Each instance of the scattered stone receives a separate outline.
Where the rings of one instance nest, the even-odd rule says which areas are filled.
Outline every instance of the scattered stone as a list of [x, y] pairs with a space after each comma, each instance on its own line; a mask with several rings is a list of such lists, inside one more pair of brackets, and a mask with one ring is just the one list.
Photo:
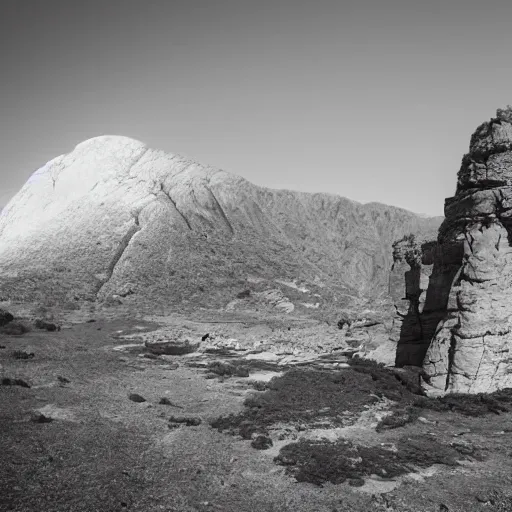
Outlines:
[[32, 415], [31, 420], [32, 422], [39, 423], [49, 423], [53, 421], [53, 418], [46, 416], [39, 412], [37, 412]]
[[140, 395], [135, 393], [131, 393], [133, 394], [129, 394], [128, 397], [131, 401], [138, 403], [146, 402], [146, 399]]
[[162, 354], [169, 355], [182, 355], [194, 352], [199, 348], [199, 343], [193, 343], [187, 338], [183, 339], [165, 340], [147, 340], [145, 343], [146, 348], [153, 354], [162, 355]]
[[13, 321], [14, 320], [14, 316], [6, 310], [0, 309], [0, 327], [4, 326]]
[[150, 353], [144, 353], [146, 354], [141, 354], [138, 356], [147, 359], [156, 360], [160, 357], [156, 354]]
[[28, 383], [21, 379], [12, 379], [7, 377], [3, 377], [1, 381], [1, 384], [7, 386], [18, 386], [28, 388], [32, 387], [28, 384]]
[[167, 370], [175, 370], [179, 368], [179, 364], [177, 363], [170, 363], [172, 364], [168, 364], [160, 365], [160, 369]]
[[265, 435], [257, 435], [257, 437], [256, 438], [252, 440], [251, 445], [254, 449], [261, 450], [265, 450], [271, 448], [273, 445], [271, 438]]
[[238, 293], [236, 297], [239, 299], [242, 299], [250, 297], [251, 293], [251, 291], [250, 289], [246, 289]]
[[450, 444], [451, 446], [460, 453], [464, 455], [470, 455], [474, 453], [475, 452], [475, 448], [470, 442], [462, 440], [458, 440], [451, 443]]
[[119, 296], [124, 298], [135, 293], [134, 285], [130, 283], [126, 283], [119, 291], [118, 294]]
[[493, 505], [494, 503], [493, 497], [486, 493], [480, 493], [475, 496], [476, 501], [477, 501], [483, 504], [489, 504]]
[[[181, 416], [171, 416], [169, 419], [169, 423], [170, 425], [175, 424], [184, 424], [187, 426], [196, 426], [200, 425], [202, 421], [201, 419], [197, 417]], [[174, 426], [170, 426], [170, 428], [175, 428]]]

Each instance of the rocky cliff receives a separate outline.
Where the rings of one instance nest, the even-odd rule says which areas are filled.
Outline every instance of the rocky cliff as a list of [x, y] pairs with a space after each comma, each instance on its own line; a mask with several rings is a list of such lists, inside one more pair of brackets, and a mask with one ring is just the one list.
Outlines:
[[363, 205], [335, 195], [301, 193], [257, 187], [242, 178], [181, 157], [150, 149], [142, 143], [124, 137], [104, 136], [81, 143], [70, 153], [54, 159], [35, 172], [22, 189], [0, 214], [0, 297], [8, 300], [63, 303], [86, 301], [108, 302], [113, 299], [139, 307], [201, 307], [258, 308], [263, 304], [287, 313], [297, 308], [307, 314], [387, 296], [392, 242], [408, 233], [434, 233], [440, 224], [440, 218], [426, 219], [402, 209], [375, 203]]
[[411, 364], [424, 367], [430, 386], [426, 387], [433, 393], [458, 392], [467, 393], [490, 392], [512, 385], [512, 246], [512, 110], [498, 110], [496, 117], [478, 127], [471, 139], [469, 151], [463, 158], [458, 177], [456, 195], [445, 202], [445, 219], [439, 230], [437, 242], [416, 245], [413, 240], [402, 240], [395, 248], [395, 264], [397, 272], [405, 274], [407, 291], [400, 332], [396, 361], [399, 366]]

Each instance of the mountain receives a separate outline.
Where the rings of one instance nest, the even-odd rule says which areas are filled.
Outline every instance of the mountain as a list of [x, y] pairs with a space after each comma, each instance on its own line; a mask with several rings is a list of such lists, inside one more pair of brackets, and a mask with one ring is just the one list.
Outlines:
[[388, 290], [389, 274], [393, 262], [392, 243], [410, 232], [427, 239], [434, 236], [442, 219], [420, 216], [403, 209], [377, 203], [363, 204], [335, 195], [274, 190], [256, 186], [238, 176], [206, 166], [185, 158], [149, 148], [143, 143], [121, 136], [102, 136], [80, 143], [71, 153], [55, 158], [35, 172], [0, 214], [0, 297], [14, 301], [64, 303], [86, 301], [119, 302], [150, 310], [156, 307], [226, 307], [230, 308], [261, 307], [289, 313], [295, 309], [308, 314], [385, 298]]

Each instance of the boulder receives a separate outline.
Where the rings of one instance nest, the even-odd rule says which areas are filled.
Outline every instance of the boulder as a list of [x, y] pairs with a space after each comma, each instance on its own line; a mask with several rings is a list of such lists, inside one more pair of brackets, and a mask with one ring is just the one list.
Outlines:
[[145, 343], [146, 348], [153, 354], [160, 355], [182, 355], [194, 352], [199, 348], [199, 342], [194, 342], [187, 338], [183, 338], [181, 339], [153, 340], [146, 340]]
[[60, 331], [61, 329], [60, 325], [59, 325], [55, 323], [40, 319], [36, 319], [34, 322], [34, 326], [38, 329], [49, 331], [49, 332]]
[[6, 325], [10, 322], [14, 320], [14, 316], [6, 310], [0, 309], [0, 327]]

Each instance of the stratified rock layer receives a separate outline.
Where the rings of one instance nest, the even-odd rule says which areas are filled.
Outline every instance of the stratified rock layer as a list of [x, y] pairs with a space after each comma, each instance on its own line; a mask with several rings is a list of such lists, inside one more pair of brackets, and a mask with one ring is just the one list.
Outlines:
[[240, 177], [173, 155], [147, 148], [144, 144], [124, 137], [104, 136], [81, 143], [70, 153], [54, 159], [36, 172], [0, 214], [0, 295], [11, 300], [62, 303], [73, 301], [100, 301], [107, 305], [127, 304], [157, 312], [162, 308], [190, 306], [201, 307], [258, 308], [263, 302], [281, 312], [316, 314], [327, 308], [336, 309], [365, 297], [384, 297], [387, 292], [392, 242], [410, 232], [435, 232], [441, 220], [423, 218], [405, 210], [375, 203], [364, 205], [334, 195], [301, 193], [257, 187]]
[[437, 307], [445, 310], [441, 321], [437, 326], [424, 361], [424, 368], [429, 376], [433, 392], [459, 392], [468, 393], [489, 392], [512, 386], [512, 237], [512, 122], [510, 110], [497, 112], [497, 117], [481, 125], [472, 136], [468, 155], [464, 156], [458, 178], [456, 195], [446, 200], [445, 207], [446, 218], [439, 230], [438, 247], [427, 292], [427, 303], [430, 295], [437, 296]]

